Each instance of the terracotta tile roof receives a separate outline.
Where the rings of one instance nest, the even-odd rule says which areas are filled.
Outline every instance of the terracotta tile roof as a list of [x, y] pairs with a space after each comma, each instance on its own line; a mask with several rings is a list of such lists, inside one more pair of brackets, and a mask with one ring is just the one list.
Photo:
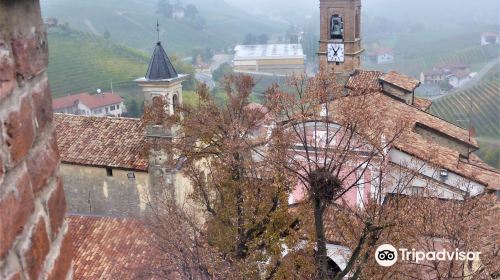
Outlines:
[[497, 33], [493, 32], [486, 32], [482, 33], [482, 36], [489, 36], [498, 37], [499, 35]]
[[427, 76], [439, 76], [446, 75], [446, 72], [444, 70], [440, 69], [435, 69], [428, 71], [424, 72], [424, 75]]
[[432, 101], [424, 98], [416, 97], [415, 97], [413, 101], [414, 102], [413, 105], [421, 110], [426, 111], [428, 111], [432, 104]]
[[380, 90], [381, 88], [379, 81], [379, 78], [385, 75], [381, 72], [377, 71], [372, 71], [356, 70], [350, 77], [346, 85], [347, 89], [358, 90]]
[[[490, 189], [495, 190], [500, 189], [500, 172], [492, 168], [485, 168], [485, 164], [472, 155], [471, 160], [467, 161], [462, 160], [458, 151], [438, 144], [425, 138], [410, 128], [394, 145], [396, 148], [421, 159], [426, 160], [430, 157], [432, 152], [431, 162], [436, 165], [461, 175], [472, 180], [485, 185]], [[380, 114], [384, 114], [384, 119], [393, 120], [401, 118], [405, 118], [409, 120], [412, 128], [419, 124], [445, 134], [452, 138], [464, 143], [473, 149], [478, 148], [476, 140], [473, 138], [469, 139], [469, 132], [457, 126], [421, 110], [417, 107], [408, 105], [381, 93], [373, 93], [368, 97], [376, 99], [379, 104], [383, 104], [383, 108], [379, 108]], [[394, 128], [391, 127], [394, 122], [388, 121], [388, 131]], [[331, 106], [336, 106], [334, 102]]]
[[[381, 87], [379, 80], [384, 74], [383, 72], [377, 71], [356, 70], [349, 78], [345, 86], [347, 88], [351, 90], [361, 91], [366, 90], [367, 92], [380, 91]], [[433, 101], [419, 97], [415, 97], [413, 105], [421, 110], [426, 111], [431, 107]]]
[[450, 63], [449, 61], [447, 62], [440, 63], [436, 65], [436, 68], [441, 69], [450, 69], [448, 70], [456, 69], [460, 69], [460, 68], [464, 69], [469, 67], [468, 65], [462, 62], [451, 61]]
[[[440, 145], [427, 139], [412, 130], [402, 137], [403, 141], [399, 141], [395, 146], [399, 149], [420, 158], [425, 158], [432, 150], [435, 154], [432, 162], [441, 167], [488, 186], [492, 190], [500, 190], [500, 171], [489, 166], [483, 162], [475, 155], [471, 154], [469, 161], [462, 160], [458, 151]], [[415, 97], [413, 106], [399, 101], [379, 92], [374, 92], [370, 97], [376, 99], [385, 108], [380, 108], [381, 113], [386, 115], [386, 119], [390, 120], [404, 117], [409, 119], [414, 127], [419, 124], [447, 135], [451, 138], [470, 146], [472, 150], [479, 148], [475, 138], [470, 138], [468, 131], [426, 112], [433, 102], [426, 99]], [[346, 87], [352, 89], [375, 89], [379, 78], [383, 75], [381, 72], [373, 71], [356, 70], [347, 82]], [[384, 76], [390, 80], [396, 77], [405, 77], [395, 72], [392, 72]], [[411, 83], [415, 86], [419, 82], [415, 80]], [[331, 106], [336, 106], [334, 102]], [[388, 122], [388, 124], [393, 124], [393, 122]], [[354, 96], [351, 98], [358, 98]]]
[[148, 167], [148, 160], [147, 156], [144, 152], [144, 148], [146, 141], [145, 130], [140, 119], [87, 116], [78, 116], [62, 114], [55, 114], [54, 120], [56, 125], [57, 141], [61, 156], [62, 162], [75, 164], [110, 167], [143, 171], [147, 171]]
[[154, 236], [141, 221], [119, 218], [84, 216], [75, 216], [71, 215], [66, 217], [69, 222], [69, 231], [73, 239], [74, 251], [74, 279], [118, 279], [123, 280], [134, 279], [152, 279], [149, 274], [146, 278], [143, 276], [153, 269], [159, 269], [161, 261], [154, 256], [158, 256], [157, 250], [152, 246], [151, 241]]
[[451, 71], [451, 75], [452, 75], [460, 79], [463, 79], [469, 77], [470, 73], [470, 71], [458, 69], [455, 69]]
[[411, 92], [412, 91], [416, 89], [420, 84], [420, 81], [419, 81], [415, 79], [401, 74], [395, 71], [391, 71], [380, 78], [380, 80], [398, 86], [398, 87]]
[[82, 103], [91, 109], [99, 108], [110, 105], [122, 103], [123, 99], [121, 96], [107, 92], [109, 93], [95, 94], [97, 95], [91, 95], [88, 93], [81, 93], [67, 96], [59, 98], [53, 100], [53, 109], [58, 110], [74, 106], [77, 101]]
[[[500, 188], [500, 173], [496, 170], [492, 169], [488, 170], [478, 166], [470, 162], [466, 162], [460, 159], [459, 152], [450, 148], [442, 146], [436, 143], [423, 138], [423, 137], [412, 130], [405, 134], [404, 141], [396, 142], [396, 147], [404, 151], [417, 157], [425, 158], [432, 151], [434, 154], [433, 163], [472, 180], [485, 184], [492, 189]], [[439, 131], [472, 147], [478, 148], [477, 141], [473, 138], [469, 138], [469, 132], [459, 127], [445, 121], [428, 113], [417, 109], [404, 103], [393, 100], [392, 104], [385, 111], [389, 117], [396, 118], [400, 116], [408, 117], [415, 126], [418, 123]], [[387, 98], [389, 103], [390, 97], [384, 96], [381, 98]], [[472, 159], [477, 160], [474, 156]]]

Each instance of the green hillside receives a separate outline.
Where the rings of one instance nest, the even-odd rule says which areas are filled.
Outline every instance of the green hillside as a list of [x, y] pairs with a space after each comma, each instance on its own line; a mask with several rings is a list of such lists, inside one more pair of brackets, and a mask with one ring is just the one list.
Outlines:
[[[130, 105], [133, 99], [141, 110], [143, 98], [140, 88], [135, 84], [134, 80], [145, 75], [149, 59], [149, 54], [115, 44], [98, 36], [87, 33], [61, 28], [51, 28], [48, 33], [49, 49], [49, 63], [48, 72], [53, 98], [81, 92], [95, 92], [97, 88], [110, 92], [112, 83], [114, 92], [125, 98], [126, 105]], [[184, 64], [173, 54], [167, 50], [174, 65], [179, 72], [191, 74], [195, 71], [191, 66]], [[189, 80], [185, 84], [185, 90], [193, 90], [194, 75], [191, 75]]]
[[133, 86], [133, 80], [145, 74], [147, 68], [148, 58], [145, 54], [137, 51], [116, 45], [99, 37], [83, 32], [66, 32], [62, 29], [51, 29], [48, 34], [50, 59], [49, 62], [48, 75], [51, 82], [52, 93], [55, 97], [83, 91], [93, 92], [98, 88], [109, 90], [112, 82], [114, 88], [121, 88]]
[[158, 19], [161, 26], [161, 38], [168, 46], [171, 51], [184, 55], [190, 55], [192, 49], [209, 47], [214, 49], [231, 47], [238, 42], [242, 40], [247, 33], [252, 32], [257, 34], [264, 33], [271, 35], [277, 33], [285, 33], [287, 26], [282, 23], [278, 23], [265, 18], [261, 18], [250, 15], [229, 5], [222, 0], [197, 0], [181, 1], [181, 4], [194, 3], [206, 23], [205, 28], [196, 28], [179, 20], [168, 19], [156, 13], [158, 0], [143, 0], [139, 1], [127, 0], [41, 0], [43, 17], [56, 17], [60, 23], [67, 22], [71, 28], [93, 33], [101, 36], [105, 31], [109, 31], [113, 42], [149, 52], [152, 48], [151, 43], [156, 41], [156, 23]]
[[417, 77], [423, 71], [431, 70], [436, 64], [450, 62], [461, 62], [469, 65], [473, 71], [479, 71], [484, 64], [494, 59], [500, 55], [500, 48], [496, 45], [479, 46], [476, 41], [475, 45], [467, 44], [463, 42], [459, 44], [459, 39], [463, 39], [467, 36], [459, 36], [455, 37], [450, 37], [440, 43], [436, 42], [429, 45], [415, 45], [413, 48], [409, 45], [404, 45], [400, 44], [395, 46], [395, 62], [390, 64], [377, 64], [367, 60], [363, 64], [364, 68], [386, 72], [393, 70], [412, 76]]
[[434, 102], [432, 108], [432, 113], [451, 122], [463, 127], [467, 127], [469, 119], [477, 132], [478, 140], [481, 148], [479, 155], [489, 163], [500, 168], [500, 91], [500, 64], [493, 68], [476, 86], [442, 98]]

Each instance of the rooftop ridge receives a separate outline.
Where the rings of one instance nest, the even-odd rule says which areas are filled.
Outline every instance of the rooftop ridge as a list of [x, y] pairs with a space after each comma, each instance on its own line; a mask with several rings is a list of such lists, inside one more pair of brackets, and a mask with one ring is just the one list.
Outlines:
[[107, 119], [105, 118], [120, 120], [128, 120], [139, 121], [143, 121], [139, 118], [120, 117], [108, 116], [103, 116], [81, 115], [77, 115], [61, 113], [54, 113], [54, 115], [58, 115], [63, 116], [73, 117], [78, 118], [76, 117], [85, 118], [92, 118]]

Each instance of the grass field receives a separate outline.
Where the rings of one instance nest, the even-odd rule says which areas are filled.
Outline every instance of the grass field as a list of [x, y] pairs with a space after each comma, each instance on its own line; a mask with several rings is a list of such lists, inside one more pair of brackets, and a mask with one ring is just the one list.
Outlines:
[[[125, 100], [126, 105], [130, 105], [131, 100], [135, 100], [140, 107], [142, 106], [143, 96], [140, 89], [133, 80], [145, 76], [149, 60], [149, 54], [115, 44], [100, 37], [88, 33], [58, 28], [49, 30], [48, 36], [50, 57], [48, 71], [53, 97], [58, 97], [81, 92], [94, 92], [98, 89], [110, 92], [112, 83], [114, 92], [122, 96]], [[175, 55], [169, 55], [174, 65], [179, 72], [190, 73], [192, 67], [182, 64]]]

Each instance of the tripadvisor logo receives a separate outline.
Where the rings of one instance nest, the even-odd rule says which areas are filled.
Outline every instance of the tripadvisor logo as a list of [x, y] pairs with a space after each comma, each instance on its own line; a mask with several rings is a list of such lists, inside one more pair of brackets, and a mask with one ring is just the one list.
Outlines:
[[398, 260], [398, 254], [399, 256], [399, 260], [418, 264], [423, 261], [436, 261], [434, 260], [443, 261], [467, 261], [480, 260], [481, 252], [464, 252], [457, 249], [453, 251], [448, 251], [444, 249], [440, 251], [432, 251], [428, 252], [412, 250], [401, 248], [398, 250], [393, 246], [389, 244], [385, 244], [380, 246], [379, 246], [375, 252], [375, 259], [378, 264], [384, 267], [389, 267], [395, 264]]
[[375, 258], [378, 264], [384, 267], [389, 267], [395, 264], [396, 263], [398, 254], [396, 248], [391, 245], [387, 244], [385, 244], [378, 247], [375, 253]]

